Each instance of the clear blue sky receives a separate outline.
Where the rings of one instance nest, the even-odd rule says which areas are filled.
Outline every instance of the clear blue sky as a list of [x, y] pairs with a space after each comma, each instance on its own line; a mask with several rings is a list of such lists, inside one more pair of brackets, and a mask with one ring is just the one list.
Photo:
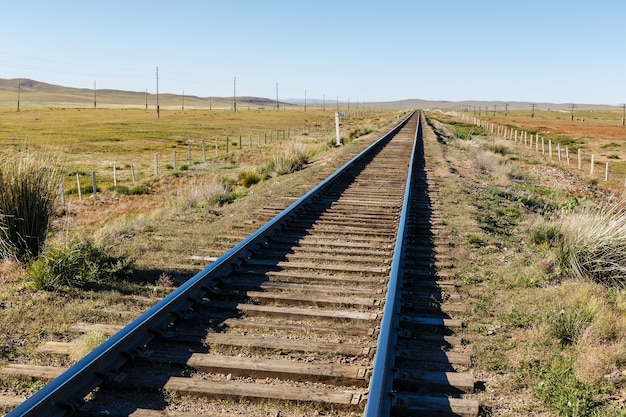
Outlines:
[[159, 92], [205, 96], [232, 96], [234, 76], [237, 80], [237, 94], [275, 98], [277, 82], [281, 99], [306, 97], [360, 101], [385, 101], [413, 98], [440, 100], [487, 100], [603, 104], [626, 103], [626, 1], [501, 0], [393, 1], [219, 0], [0, 0], [0, 78], [29, 78], [60, 85], [86, 88], [115, 89], [156, 92], [155, 67], [159, 67]]

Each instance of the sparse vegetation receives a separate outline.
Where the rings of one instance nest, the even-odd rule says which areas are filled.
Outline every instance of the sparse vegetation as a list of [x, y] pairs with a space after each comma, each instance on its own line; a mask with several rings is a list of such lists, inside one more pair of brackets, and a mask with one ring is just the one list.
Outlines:
[[[448, 172], [457, 173], [459, 181], [446, 180], [440, 194], [444, 201], [446, 217], [452, 231], [464, 237], [462, 249], [455, 254], [455, 276], [461, 277], [467, 287], [469, 307], [468, 328], [463, 333], [476, 361], [475, 370], [486, 384], [485, 390], [476, 394], [482, 404], [481, 415], [607, 416], [625, 416], [626, 362], [626, 294], [621, 271], [626, 264], [622, 258], [626, 245], [620, 238], [624, 211], [619, 198], [598, 208], [593, 202], [595, 195], [592, 187], [604, 184], [597, 180], [576, 179], [560, 174], [560, 168], [551, 166], [548, 157], [510, 144], [508, 152], [496, 153], [488, 148], [493, 139], [474, 136], [468, 141], [469, 129], [458, 132], [459, 123], [447, 124], [445, 117], [438, 113], [437, 136], [432, 135], [430, 143], [438, 143], [445, 155], [432, 157], [433, 165], [442, 165], [443, 177], [448, 179]], [[514, 172], [524, 171], [521, 175], [499, 175], [498, 170], [505, 164]], [[582, 140], [566, 142], [570, 145], [583, 144]]]
[[104, 342], [108, 338], [105, 333], [101, 330], [93, 330], [87, 333], [86, 333], [73, 342], [71, 351], [69, 356], [72, 362], [76, 362], [92, 351]]
[[268, 168], [269, 171], [278, 176], [292, 173], [301, 169], [309, 160], [310, 156], [303, 144], [295, 143], [274, 156], [273, 159]]

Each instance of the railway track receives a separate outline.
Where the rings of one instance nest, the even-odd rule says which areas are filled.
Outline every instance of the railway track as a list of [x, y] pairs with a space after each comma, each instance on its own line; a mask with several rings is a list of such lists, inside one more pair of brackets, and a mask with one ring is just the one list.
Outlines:
[[[305, 404], [308, 410], [367, 415], [477, 415], [478, 403], [459, 397], [473, 391], [473, 380], [467, 372], [469, 357], [449, 351], [462, 340], [448, 333], [461, 322], [453, 318], [455, 311], [454, 282], [444, 280], [445, 254], [435, 236], [440, 228], [424, 161], [419, 112], [413, 114], [372, 146], [130, 324], [122, 328], [78, 322], [71, 330], [79, 334], [97, 329], [111, 336], [105, 343], [67, 370], [58, 368], [10, 365], [0, 370], [4, 374], [18, 374], [53, 380], [7, 415], [11, 416], [190, 416], [187, 398], [242, 399], [273, 403], [286, 410], [290, 404]], [[71, 350], [71, 343], [44, 344], [41, 351], [64, 356]], [[193, 408], [198, 416], [210, 407], [206, 400]], [[407, 171], [412, 180], [407, 186]]]

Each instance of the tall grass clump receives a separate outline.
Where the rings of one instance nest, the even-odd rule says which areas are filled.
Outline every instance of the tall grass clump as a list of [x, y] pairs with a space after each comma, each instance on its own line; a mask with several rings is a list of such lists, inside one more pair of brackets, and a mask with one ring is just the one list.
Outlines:
[[21, 262], [28, 262], [41, 254], [49, 228], [50, 222], [53, 215], [58, 194], [58, 186], [60, 179], [58, 164], [48, 158], [23, 151], [17, 159], [12, 155], [0, 155], [0, 257], [15, 259]]
[[255, 184], [260, 183], [263, 179], [263, 175], [255, 170], [243, 170], [238, 175], [238, 182], [246, 188], [248, 188]]
[[207, 181], [200, 178], [193, 178], [184, 186], [179, 189], [177, 193], [177, 205], [183, 209], [200, 208], [204, 207], [219, 206], [231, 202], [233, 199], [232, 187], [225, 181], [219, 182], [215, 180], [211, 180]]
[[477, 150], [474, 156], [477, 167], [483, 172], [490, 174], [498, 178], [509, 178], [512, 174], [512, 169], [507, 163], [505, 159], [501, 154], [490, 151], [482, 150]]
[[560, 239], [558, 251], [558, 259], [563, 272], [575, 277], [589, 278], [606, 286], [626, 287], [626, 203], [614, 200], [600, 206], [587, 208], [563, 217], [560, 226]]
[[268, 170], [276, 175], [286, 175], [300, 170], [308, 161], [310, 157], [304, 145], [297, 143], [293, 144], [274, 156], [272, 161], [269, 166]]

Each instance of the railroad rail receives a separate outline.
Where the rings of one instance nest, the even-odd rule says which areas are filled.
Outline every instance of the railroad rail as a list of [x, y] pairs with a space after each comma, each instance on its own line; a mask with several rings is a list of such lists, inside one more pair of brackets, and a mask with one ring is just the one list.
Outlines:
[[[41, 376], [54, 379], [6, 416], [166, 416], [166, 411], [179, 412], [168, 393], [214, 398], [242, 398], [285, 403], [306, 403], [320, 409], [364, 411], [366, 416], [433, 414], [477, 415], [478, 403], [458, 397], [473, 390], [471, 375], [455, 372], [469, 365], [467, 356], [446, 352], [459, 339], [444, 333], [457, 324], [441, 307], [442, 298], [450, 289], [437, 272], [433, 207], [424, 161], [420, 114], [415, 112], [384, 136], [229, 251], [124, 328], [77, 322], [72, 331], [79, 332], [98, 328], [112, 337], [68, 369], [41, 369]], [[68, 349], [68, 344], [54, 343], [48, 348], [60, 355]], [[7, 366], [2, 373], [19, 372], [19, 366]]]

